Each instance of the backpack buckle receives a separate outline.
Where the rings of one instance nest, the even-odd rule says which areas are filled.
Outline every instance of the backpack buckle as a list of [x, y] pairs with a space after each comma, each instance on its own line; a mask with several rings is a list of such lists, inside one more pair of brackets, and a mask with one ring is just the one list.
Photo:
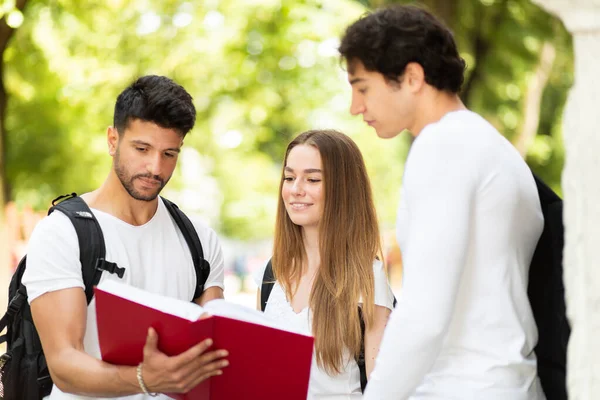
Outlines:
[[210, 264], [205, 258], [201, 258], [199, 267], [196, 271], [197, 274], [202, 274], [202, 279], [197, 279], [198, 282], [204, 282], [197, 286], [194, 295], [194, 299], [198, 298], [203, 294], [204, 290], [205, 283], [210, 273]]
[[7, 310], [7, 314], [11, 315], [9, 316], [14, 316], [21, 308], [25, 299], [26, 295], [23, 288], [20, 288], [15, 295], [10, 301]]
[[206, 259], [202, 258], [200, 261], [200, 265], [199, 268], [202, 274], [208, 278], [208, 277], [210, 273], [210, 264]]
[[7, 362], [8, 362], [11, 360], [12, 356], [9, 353], [5, 353], [0, 356], [0, 371], [2, 371]]
[[96, 262], [95, 269], [101, 271], [106, 271], [112, 274], [116, 274], [119, 278], [123, 278], [125, 272], [125, 268], [117, 267], [119, 266], [115, 263], [107, 261], [103, 258], [99, 258]]
[[73, 197], [75, 197], [78, 195], [74, 192], [72, 193], [60, 196], [52, 200], [52, 206], [56, 206], [59, 202]]

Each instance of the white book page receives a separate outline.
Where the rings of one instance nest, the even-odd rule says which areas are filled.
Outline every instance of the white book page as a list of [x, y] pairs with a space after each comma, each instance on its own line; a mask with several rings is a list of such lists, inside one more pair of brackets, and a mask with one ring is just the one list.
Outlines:
[[167, 314], [171, 314], [190, 321], [196, 321], [205, 311], [202, 307], [194, 303], [152, 293], [123, 283], [111, 280], [103, 280], [97, 287], [98, 289], [133, 302], [152, 308]]
[[216, 299], [204, 304], [204, 310], [210, 314], [262, 325], [306, 336], [304, 333], [294, 330], [288, 325], [286, 325], [266, 315], [262, 312], [245, 306], [229, 302], [222, 299]]

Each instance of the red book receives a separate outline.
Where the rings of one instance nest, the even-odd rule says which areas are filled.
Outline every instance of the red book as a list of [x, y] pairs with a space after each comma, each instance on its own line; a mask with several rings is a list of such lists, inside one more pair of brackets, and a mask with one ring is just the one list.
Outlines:
[[[201, 307], [193, 303], [154, 294], [115, 281], [105, 280], [95, 288], [96, 307], [98, 331], [102, 359], [112, 364], [136, 366], [141, 362], [148, 328], [153, 327], [159, 335], [159, 350], [168, 355], [177, 355], [207, 338], [212, 338], [214, 343], [211, 349], [226, 349], [229, 353], [227, 360], [231, 364], [223, 369], [223, 374], [206, 380], [186, 394], [167, 394], [179, 400], [234, 400], [238, 399], [253, 400], [305, 400], [307, 396], [314, 341], [313, 337], [280, 329], [269, 319], [258, 311], [221, 300], [214, 300]], [[206, 311], [212, 316], [201, 320], [197, 318]]]

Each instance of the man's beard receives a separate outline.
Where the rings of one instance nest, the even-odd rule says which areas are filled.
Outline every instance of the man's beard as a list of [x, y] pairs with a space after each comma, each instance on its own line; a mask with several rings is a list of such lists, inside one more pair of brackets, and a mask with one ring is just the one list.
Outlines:
[[[154, 201], [168, 181], [163, 180], [160, 176], [148, 173], [144, 174], [138, 174], [130, 177], [127, 173], [124, 167], [120, 162], [119, 152], [117, 148], [113, 164], [115, 172], [121, 183], [130, 196], [137, 200], [144, 201]], [[145, 178], [157, 180], [160, 184], [154, 193], [144, 195], [135, 189], [134, 181], [139, 178]]]

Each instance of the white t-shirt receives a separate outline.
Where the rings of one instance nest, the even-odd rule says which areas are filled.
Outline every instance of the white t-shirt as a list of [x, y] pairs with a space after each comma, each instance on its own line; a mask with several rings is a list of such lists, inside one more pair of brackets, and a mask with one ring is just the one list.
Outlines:
[[[356, 399], [362, 397], [360, 382], [360, 374], [358, 365], [348, 350], [345, 357], [347, 363], [339, 375], [331, 376], [319, 367], [316, 361], [316, 354], [313, 355], [307, 400], [320, 399], [337, 400]], [[281, 286], [276, 281], [266, 304], [265, 314], [301, 333], [312, 335], [312, 314], [307, 306], [298, 313], [294, 311]], [[387, 277], [381, 262], [376, 260], [373, 265], [374, 277], [375, 304], [392, 310], [394, 297], [389, 285]], [[266, 265], [254, 272], [253, 278], [260, 289]]]
[[[155, 293], [189, 301], [193, 299], [196, 283], [196, 275], [189, 249], [182, 234], [171, 217], [163, 202], [159, 199], [157, 211], [151, 220], [140, 226], [133, 226], [107, 213], [92, 209], [102, 229], [106, 247], [106, 260], [117, 263], [119, 267], [125, 268], [124, 276], [121, 280], [116, 274], [102, 273], [101, 281], [109, 279], [116, 280]], [[28, 245], [27, 267], [22, 280], [27, 289], [29, 302], [47, 292], [76, 287], [84, 288], [79, 257], [79, 246], [76, 232], [68, 217], [59, 212], [54, 212], [35, 227]], [[202, 245], [204, 257], [210, 264], [211, 268], [205, 287], [223, 287], [224, 273], [224, 263], [221, 247], [217, 236], [213, 230], [202, 224], [193, 222]], [[96, 358], [101, 359], [96, 321], [95, 298], [87, 308], [87, 324], [84, 339], [85, 352]], [[82, 400], [91, 398], [62, 393], [55, 385], [48, 399], [55, 400]], [[122, 398], [129, 400], [150, 400], [150, 396], [136, 395]], [[165, 395], [154, 399], [169, 399]]]
[[527, 295], [529, 265], [543, 227], [543, 217], [532, 173], [514, 147], [485, 120], [475, 113], [464, 110], [447, 114], [438, 122], [426, 126], [414, 142], [407, 160], [397, 221], [397, 236], [403, 256], [404, 273], [402, 290], [385, 332], [379, 354], [364, 399], [461, 400], [540, 400], [545, 398], [537, 378], [535, 350], [537, 331]]

